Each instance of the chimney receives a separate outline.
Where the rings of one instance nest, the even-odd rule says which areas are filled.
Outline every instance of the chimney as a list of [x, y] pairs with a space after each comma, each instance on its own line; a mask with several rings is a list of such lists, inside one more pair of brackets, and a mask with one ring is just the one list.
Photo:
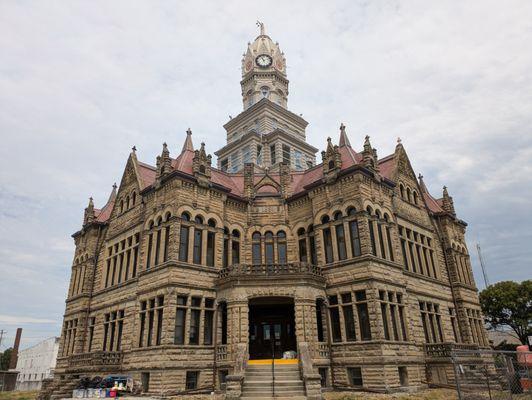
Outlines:
[[21, 336], [22, 332], [22, 328], [17, 328], [16, 335], [14, 343], [9, 366], [9, 370], [15, 370], [16, 368], [17, 363], [18, 359], [18, 352], [20, 344]]

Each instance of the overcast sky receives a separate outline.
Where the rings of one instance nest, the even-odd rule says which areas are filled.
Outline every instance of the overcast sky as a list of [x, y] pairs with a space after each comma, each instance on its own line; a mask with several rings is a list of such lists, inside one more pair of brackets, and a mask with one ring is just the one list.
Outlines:
[[447, 184], [459, 217], [468, 222], [468, 242], [478, 286], [484, 288], [474, 244], [480, 241], [491, 282], [532, 278], [532, 232], [532, 1], [369, 1], [261, 1], [172, 1], [0, 1], [0, 328], [9, 331], [1, 349], [12, 342], [16, 326], [24, 326], [23, 345], [28, 346], [44, 338], [59, 334], [74, 248], [71, 234], [79, 229], [88, 197], [93, 195], [97, 207], [103, 206], [114, 182], [119, 182], [131, 146], [137, 145], [139, 160], [153, 164], [165, 140], [173, 156], [180, 150], [187, 127], [191, 127], [195, 144], [205, 141], [210, 154], [225, 144], [223, 124], [242, 110], [239, 82], [241, 55], [257, 34], [256, 19], [263, 21], [270, 36], [286, 54], [290, 84], [289, 109], [308, 120], [308, 142], [323, 150], [328, 135], [337, 140], [339, 123], [345, 123], [352, 145], [359, 150], [367, 133], [381, 157], [393, 152], [397, 137], [401, 137], [417, 174], [421, 171], [432, 194], [440, 198], [442, 185]]

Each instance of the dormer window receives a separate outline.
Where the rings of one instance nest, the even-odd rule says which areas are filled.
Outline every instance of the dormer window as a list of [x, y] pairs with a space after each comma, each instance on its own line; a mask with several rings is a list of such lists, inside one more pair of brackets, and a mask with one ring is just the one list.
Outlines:
[[263, 98], [268, 98], [269, 96], [269, 88], [266, 86], [262, 86], [260, 90], [261, 90], [261, 94]]

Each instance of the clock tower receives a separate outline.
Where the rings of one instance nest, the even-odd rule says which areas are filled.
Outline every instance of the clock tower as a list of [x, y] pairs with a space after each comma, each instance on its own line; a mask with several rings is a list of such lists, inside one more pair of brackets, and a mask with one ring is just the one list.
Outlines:
[[288, 81], [286, 74], [286, 60], [283, 53], [280, 49], [278, 43], [274, 43], [270, 37], [265, 34], [264, 24], [258, 23], [260, 27], [260, 35], [255, 39], [253, 43], [248, 43], [247, 51], [244, 53], [242, 61], [242, 78], [241, 85], [244, 110], [245, 110], [262, 99], [265, 98], [287, 109]]
[[262, 168], [275, 169], [282, 163], [288, 164], [291, 170], [301, 171], [315, 165], [315, 154], [318, 150], [306, 142], [305, 130], [308, 123], [300, 116], [289, 111], [287, 107], [288, 87], [289, 83], [286, 72], [286, 59], [278, 44], [266, 34], [264, 24], [257, 22], [261, 32], [252, 43], [248, 43], [247, 49], [242, 58], [242, 78], [241, 83], [243, 111], [223, 126], [227, 132], [227, 144], [215, 153], [218, 157], [218, 167], [226, 172], [239, 173], [246, 163], [253, 163]]

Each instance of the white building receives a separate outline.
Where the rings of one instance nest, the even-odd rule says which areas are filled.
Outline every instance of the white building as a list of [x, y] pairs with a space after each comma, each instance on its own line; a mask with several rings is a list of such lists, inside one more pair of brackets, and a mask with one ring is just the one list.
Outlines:
[[51, 337], [29, 348], [19, 351], [16, 369], [19, 373], [15, 390], [36, 390], [40, 389], [43, 379], [49, 378], [53, 377], [53, 372], [55, 367], [59, 344], [59, 337]]

